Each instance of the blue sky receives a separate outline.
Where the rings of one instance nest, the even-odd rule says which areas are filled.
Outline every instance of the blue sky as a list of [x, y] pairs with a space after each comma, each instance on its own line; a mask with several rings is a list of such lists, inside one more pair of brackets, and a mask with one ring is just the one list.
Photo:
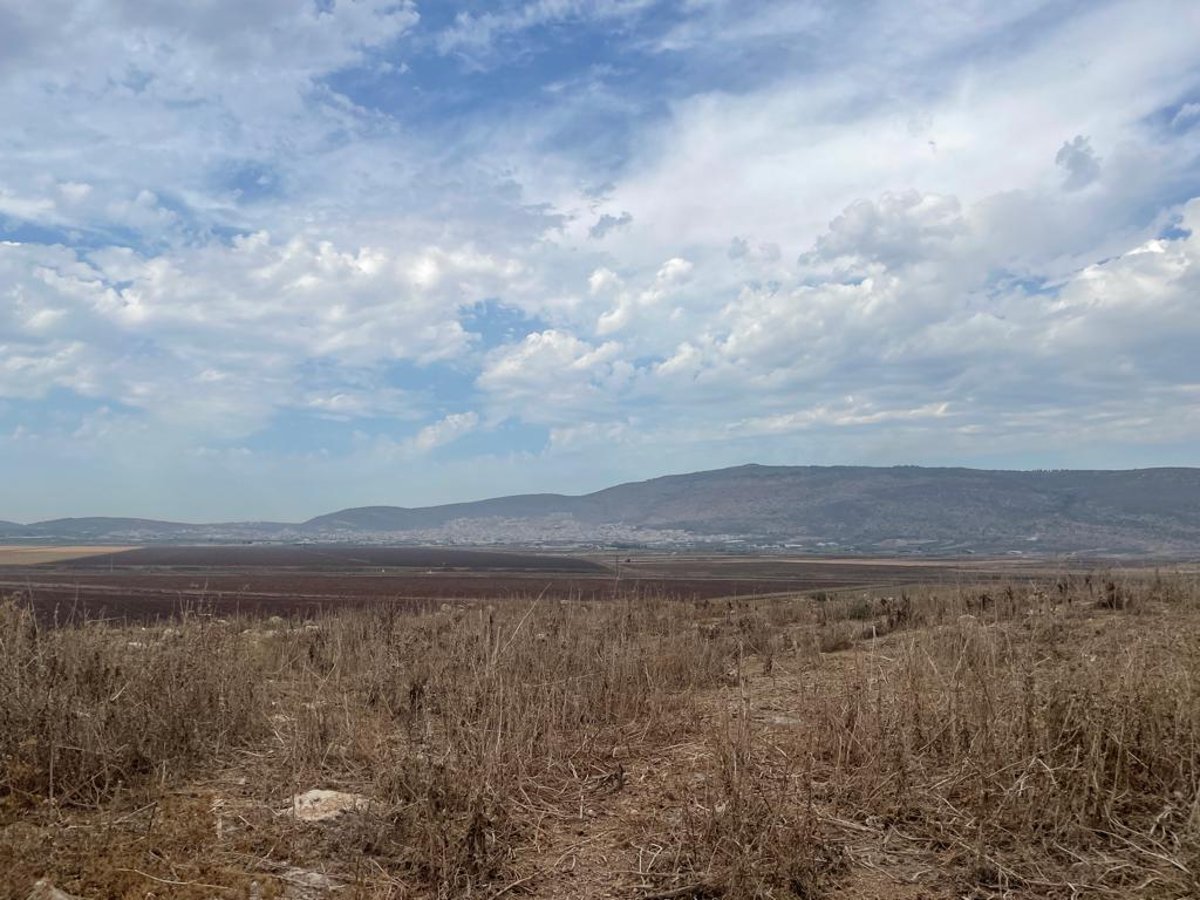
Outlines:
[[0, 0], [0, 428], [0, 520], [109, 513], [186, 519], [299, 518], [355, 504], [419, 505], [525, 491], [581, 492], [632, 478], [744, 463], [1104, 467], [1200, 465], [1200, 6], [1193, 2], [789, 2], [713, 0], [510, 0], [464, 3], [381, 0], [212, 0], [188, 5], [135, 0]]

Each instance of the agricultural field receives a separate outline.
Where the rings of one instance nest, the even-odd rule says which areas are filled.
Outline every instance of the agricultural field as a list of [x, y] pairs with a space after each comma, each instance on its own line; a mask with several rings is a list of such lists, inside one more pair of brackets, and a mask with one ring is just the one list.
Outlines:
[[1200, 580], [1191, 572], [1094, 572], [967, 578], [962, 574], [885, 587], [681, 599], [618, 589], [599, 600], [549, 596], [448, 599], [416, 609], [381, 602], [273, 616], [185, 610], [170, 623], [83, 622], [47, 628], [23, 597], [0, 606], [0, 898], [24, 898], [38, 881], [77, 897], [281, 898], [841, 898], [1194, 897], [1200, 893]]
[[67, 563], [68, 567], [92, 568], [107, 566], [141, 569], [152, 567], [187, 568], [289, 568], [321, 571], [383, 568], [488, 570], [493, 571], [591, 572], [603, 569], [599, 564], [570, 556], [468, 549], [428, 547], [400, 547], [341, 544], [295, 544], [291, 545], [223, 545], [187, 546], [165, 545], [135, 548], [103, 548], [111, 552], [99, 553]]
[[29, 566], [93, 557], [106, 557], [110, 555], [135, 549], [130, 547], [60, 546], [26, 545], [0, 545], [0, 567]]
[[404, 610], [430, 609], [453, 600], [517, 600], [537, 597], [599, 601], [629, 595], [682, 600], [793, 595], [798, 592], [1023, 577], [1056, 572], [1017, 561], [926, 561], [804, 558], [679, 554], [624, 554], [574, 555], [463, 549], [337, 545], [251, 546], [161, 546], [138, 548], [43, 548], [49, 559], [15, 557], [0, 566], [0, 591], [25, 596], [45, 622], [104, 617], [124, 621], [147, 621], [201, 610], [213, 614], [311, 615], [347, 607], [386, 606]]

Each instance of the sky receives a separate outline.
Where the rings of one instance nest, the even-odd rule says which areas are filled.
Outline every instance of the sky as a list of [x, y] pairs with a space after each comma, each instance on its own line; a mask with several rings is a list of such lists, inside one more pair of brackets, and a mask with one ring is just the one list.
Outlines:
[[194, 0], [0, 0], [0, 519], [27, 521], [66, 515], [134, 515], [188, 520], [299, 519], [357, 504], [421, 505], [532, 491], [586, 492], [622, 481], [745, 463], [1107, 468], [1200, 464], [1200, 7], [1194, 0], [900, 2], [773, 0]]

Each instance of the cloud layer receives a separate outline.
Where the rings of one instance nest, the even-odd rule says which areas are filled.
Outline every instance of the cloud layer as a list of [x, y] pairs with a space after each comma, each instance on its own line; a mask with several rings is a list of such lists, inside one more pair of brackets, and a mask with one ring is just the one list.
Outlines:
[[302, 516], [356, 503], [418, 504], [530, 489], [589, 490], [611, 481], [740, 462], [1104, 466], [1195, 464], [1200, 438], [1200, 68], [1193, 49], [1200, 11], [1187, 2], [1067, 4], [1031, 0], [947, 14], [942, 4], [829, 4], [690, 2], [427, 4], [378, 0], [262, 0], [173, 8], [132, 0], [79, 4], [0, 3], [0, 164], [0, 468], [19, 474], [0, 497], [0, 520], [104, 512], [201, 518]]

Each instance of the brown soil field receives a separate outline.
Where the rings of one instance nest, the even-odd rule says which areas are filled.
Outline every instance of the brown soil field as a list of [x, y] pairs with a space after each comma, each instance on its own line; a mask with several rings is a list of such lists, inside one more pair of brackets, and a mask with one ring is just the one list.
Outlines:
[[257, 545], [157, 546], [112, 549], [72, 563], [70, 567], [93, 568], [98, 566], [127, 568], [136, 567], [206, 568], [277, 567], [316, 569], [400, 568], [570, 572], [603, 572], [603, 565], [577, 557], [532, 553], [450, 548], [398, 547], [336, 544], [332, 545]]
[[147, 547], [46, 564], [0, 567], [0, 593], [15, 594], [31, 602], [43, 622], [62, 622], [93, 618], [143, 622], [198, 611], [220, 616], [249, 614], [310, 616], [342, 608], [384, 606], [424, 612], [451, 600], [517, 600], [538, 597], [595, 601], [633, 593], [648, 597], [683, 600], [769, 596], [917, 584], [950, 584], [1021, 575], [1020, 565], [1004, 561], [966, 563], [685, 555], [595, 555], [591, 557], [432, 548], [336, 546]]

